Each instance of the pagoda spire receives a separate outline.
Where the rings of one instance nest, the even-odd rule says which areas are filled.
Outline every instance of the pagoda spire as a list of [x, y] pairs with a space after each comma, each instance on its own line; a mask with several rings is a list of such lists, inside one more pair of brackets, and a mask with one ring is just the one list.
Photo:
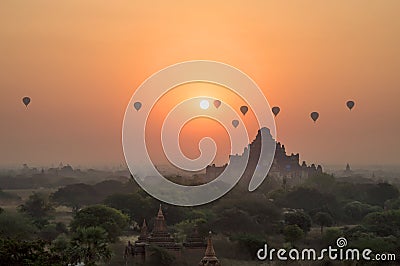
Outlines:
[[216, 254], [213, 246], [211, 234], [212, 234], [210, 230], [209, 235], [207, 242], [207, 248], [205, 253], [205, 257], [214, 258], [215, 258]]
[[142, 228], [147, 228], [147, 226], [146, 219], [144, 218], [142, 226]]
[[139, 238], [137, 238], [141, 241], [146, 241], [148, 236], [148, 229], [147, 224], [145, 219], [144, 218], [143, 223], [141, 229]]
[[157, 216], [155, 220], [154, 225], [153, 233], [156, 233], [161, 232], [165, 233], [167, 232], [167, 228], [165, 218], [163, 214], [161, 203], [159, 209]]
[[157, 218], [161, 218], [164, 219], [164, 214], [163, 216], [162, 207], [160, 203], [159, 208], [159, 209], [158, 213]]
[[168, 231], [164, 215], [163, 214], [162, 207], [161, 204], [157, 215], [155, 218], [153, 230], [147, 239], [147, 241], [150, 245], [154, 245], [169, 250], [180, 252], [180, 245], [175, 242], [175, 241]]
[[205, 253], [205, 255], [201, 261], [200, 260], [199, 266], [221, 266], [221, 265], [216, 255], [213, 245], [212, 238], [212, 234], [210, 230], [207, 242], [207, 247]]

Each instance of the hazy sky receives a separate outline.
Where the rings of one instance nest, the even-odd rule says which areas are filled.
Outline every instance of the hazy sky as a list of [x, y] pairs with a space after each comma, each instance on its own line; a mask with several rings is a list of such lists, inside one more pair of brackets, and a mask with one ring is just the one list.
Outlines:
[[[87, 165], [118, 164], [123, 162], [121, 130], [124, 111], [135, 89], [150, 75], [166, 66], [186, 60], [203, 59], [215, 60], [230, 64], [244, 71], [258, 83], [271, 105], [280, 105], [281, 111], [276, 120], [278, 139], [286, 145], [288, 152], [300, 152], [302, 160], [324, 164], [400, 164], [400, 48], [400, 0], [368, 1], [217, 1], [213, 0], [193, 1], [107, 1], [103, 0], [35, 1], [1, 0], [0, 8], [0, 164], [6, 166], [23, 164], [42, 165], [57, 164], [61, 161], [75, 165]], [[320, 118], [315, 125], [308, 116], [311, 111], [320, 111]], [[33, 100], [27, 111], [21, 101], [22, 96], [30, 96]], [[344, 103], [349, 99], [356, 100], [356, 106], [350, 113]]]

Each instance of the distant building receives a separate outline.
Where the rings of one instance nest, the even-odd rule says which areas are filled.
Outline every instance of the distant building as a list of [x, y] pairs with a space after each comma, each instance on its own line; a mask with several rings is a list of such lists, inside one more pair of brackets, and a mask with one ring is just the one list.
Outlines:
[[125, 251], [125, 256], [129, 255], [133, 255], [136, 261], [144, 262], [152, 254], [149, 250], [149, 246], [152, 245], [157, 246], [166, 250], [175, 256], [180, 257], [181, 250], [181, 246], [177, 243], [175, 241], [168, 231], [167, 228], [165, 218], [162, 211], [161, 204], [154, 223], [154, 226], [152, 231], [149, 235], [147, 225], [144, 219], [140, 235], [137, 241], [136, 240], [133, 246], [129, 241]]
[[141, 229], [141, 231], [137, 241], [136, 240], [134, 244], [133, 247], [129, 241], [128, 240], [128, 245], [125, 251], [125, 256], [129, 255], [133, 255], [134, 257], [138, 258], [139, 261], [145, 261], [146, 251], [146, 246], [148, 246], [147, 240], [148, 236], [148, 230], [145, 218], [144, 220]]
[[190, 234], [186, 237], [186, 241], [183, 244], [183, 245], [186, 249], [193, 250], [198, 250], [196, 249], [205, 250], [203, 249], [207, 246], [206, 245], [204, 241], [204, 238], [200, 236], [197, 226], [194, 226], [192, 233]]
[[[299, 158], [299, 153], [295, 154], [287, 155], [285, 148], [280, 142], [276, 142], [276, 148], [274, 157], [268, 176], [279, 180], [283, 182], [290, 181], [291, 184], [298, 183], [310, 176], [323, 172], [321, 165], [316, 166], [312, 163], [309, 167], [304, 160], [300, 165]], [[264, 162], [258, 162], [261, 150], [261, 130], [267, 131], [262, 135], [270, 137], [267, 141], [275, 141], [267, 128], [262, 128], [258, 133], [256, 137], [253, 141], [244, 151], [242, 155], [230, 155], [230, 163], [237, 161], [249, 152], [249, 158], [247, 166], [242, 177], [244, 184], [248, 184], [258, 164]], [[216, 178], [224, 171], [227, 166], [227, 164], [220, 167], [214, 165], [206, 167], [206, 172], [205, 183]]]
[[[168, 231], [165, 218], [160, 204], [160, 206], [158, 213], [155, 219], [154, 226], [152, 231], [149, 235], [146, 221], [144, 220], [138, 240], [132, 244], [129, 240], [125, 249], [125, 253], [124, 255], [126, 259], [130, 256], [132, 256], [136, 262], [145, 262], [151, 255], [151, 250], [148, 248], [153, 245], [164, 249], [171, 254], [175, 256], [178, 260], [182, 258], [183, 255], [190, 258], [195, 261], [198, 262], [205, 250], [206, 250], [206, 254], [202, 261], [208, 258], [210, 262], [215, 260], [210, 260], [215, 257], [215, 253], [210, 237], [207, 246], [205, 243], [204, 238], [200, 236], [197, 227], [193, 227], [193, 232], [187, 236], [186, 240], [183, 244], [184, 249], [182, 249], [182, 245], [176, 242]], [[221, 264], [203, 264], [206, 265], [213, 265], [218, 266]]]
[[349, 176], [353, 174], [353, 172], [350, 167], [349, 163], [347, 163], [344, 173], [344, 174]]
[[220, 262], [216, 256], [216, 254], [213, 246], [211, 232], [210, 232], [208, 237], [207, 246], [205, 253], [205, 256], [203, 257], [198, 265], [201, 266], [221, 266]]
[[176, 243], [174, 239], [168, 231], [166, 224], [165, 218], [162, 211], [161, 204], [156, 218], [154, 224], [153, 230], [152, 232], [147, 239], [147, 242], [151, 245], [155, 245], [170, 251], [176, 255], [180, 255], [181, 247], [178, 243]]

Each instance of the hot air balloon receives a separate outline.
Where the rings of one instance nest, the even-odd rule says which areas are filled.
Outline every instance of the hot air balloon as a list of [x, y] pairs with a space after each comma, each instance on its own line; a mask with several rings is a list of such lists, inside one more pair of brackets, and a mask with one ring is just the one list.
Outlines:
[[278, 115], [280, 111], [280, 107], [276, 106], [272, 108], [272, 111], [275, 116], [277, 116]]
[[241, 112], [244, 116], [248, 111], [248, 107], [246, 106], [241, 106], [240, 109]]
[[349, 101], [348, 100], [346, 104], [350, 111], [353, 107], [354, 107], [355, 103], [354, 101], [350, 100]]
[[140, 102], [135, 102], [134, 105], [134, 109], [135, 107], [136, 111], [139, 111], [142, 106], [142, 103]]
[[22, 100], [25, 106], [27, 107], [31, 101], [32, 100], [28, 97], [24, 97]]
[[239, 121], [238, 120], [234, 120], [233, 119], [232, 124], [236, 129], [239, 124]]
[[221, 104], [221, 101], [219, 100], [214, 100], [214, 106], [218, 109]]
[[317, 112], [312, 112], [310, 115], [310, 116], [315, 123], [319, 117], [319, 113]]

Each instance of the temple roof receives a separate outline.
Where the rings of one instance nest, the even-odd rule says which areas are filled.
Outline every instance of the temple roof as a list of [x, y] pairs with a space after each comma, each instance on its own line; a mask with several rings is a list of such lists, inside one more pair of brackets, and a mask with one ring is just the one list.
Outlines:
[[168, 233], [167, 228], [164, 216], [162, 210], [161, 204], [160, 203], [159, 211], [154, 223], [153, 234], [156, 233]]
[[203, 248], [207, 245], [206, 244], [203, 237], [200, 236], [197, 226], [194, 226], [192, 233], [190, 234], [186, 237], [186, 241], [183, 245], [186, 247], [191, 248]]
[[209, 236], [207, 242], [207, 246], [205, 254], [205, 257], [215, 257], [216, 259], [216, 254], [214, 249], [212, 241], [211, 232], [209, 232]]
[[207, 242], [207, 246], [206, 250], [205, 255], [201, 261], [199, 265], [210, 265], [219, 266], [220, 264], [215, 252], [212, 241], [212, 237], [211, 232], [209, 232], [209, 236]]
[[162, 208], [161, 204], [159, 205], [159, 209], [158, 213], [157, 218], [164, 219], [164, 214], [163, 216]]
[[146, 241], [148, 236], [148, 229], [145, 218], [143, 221], [143, 223], [141, 229], [140, 235], [138, 239], [140, 241]]

